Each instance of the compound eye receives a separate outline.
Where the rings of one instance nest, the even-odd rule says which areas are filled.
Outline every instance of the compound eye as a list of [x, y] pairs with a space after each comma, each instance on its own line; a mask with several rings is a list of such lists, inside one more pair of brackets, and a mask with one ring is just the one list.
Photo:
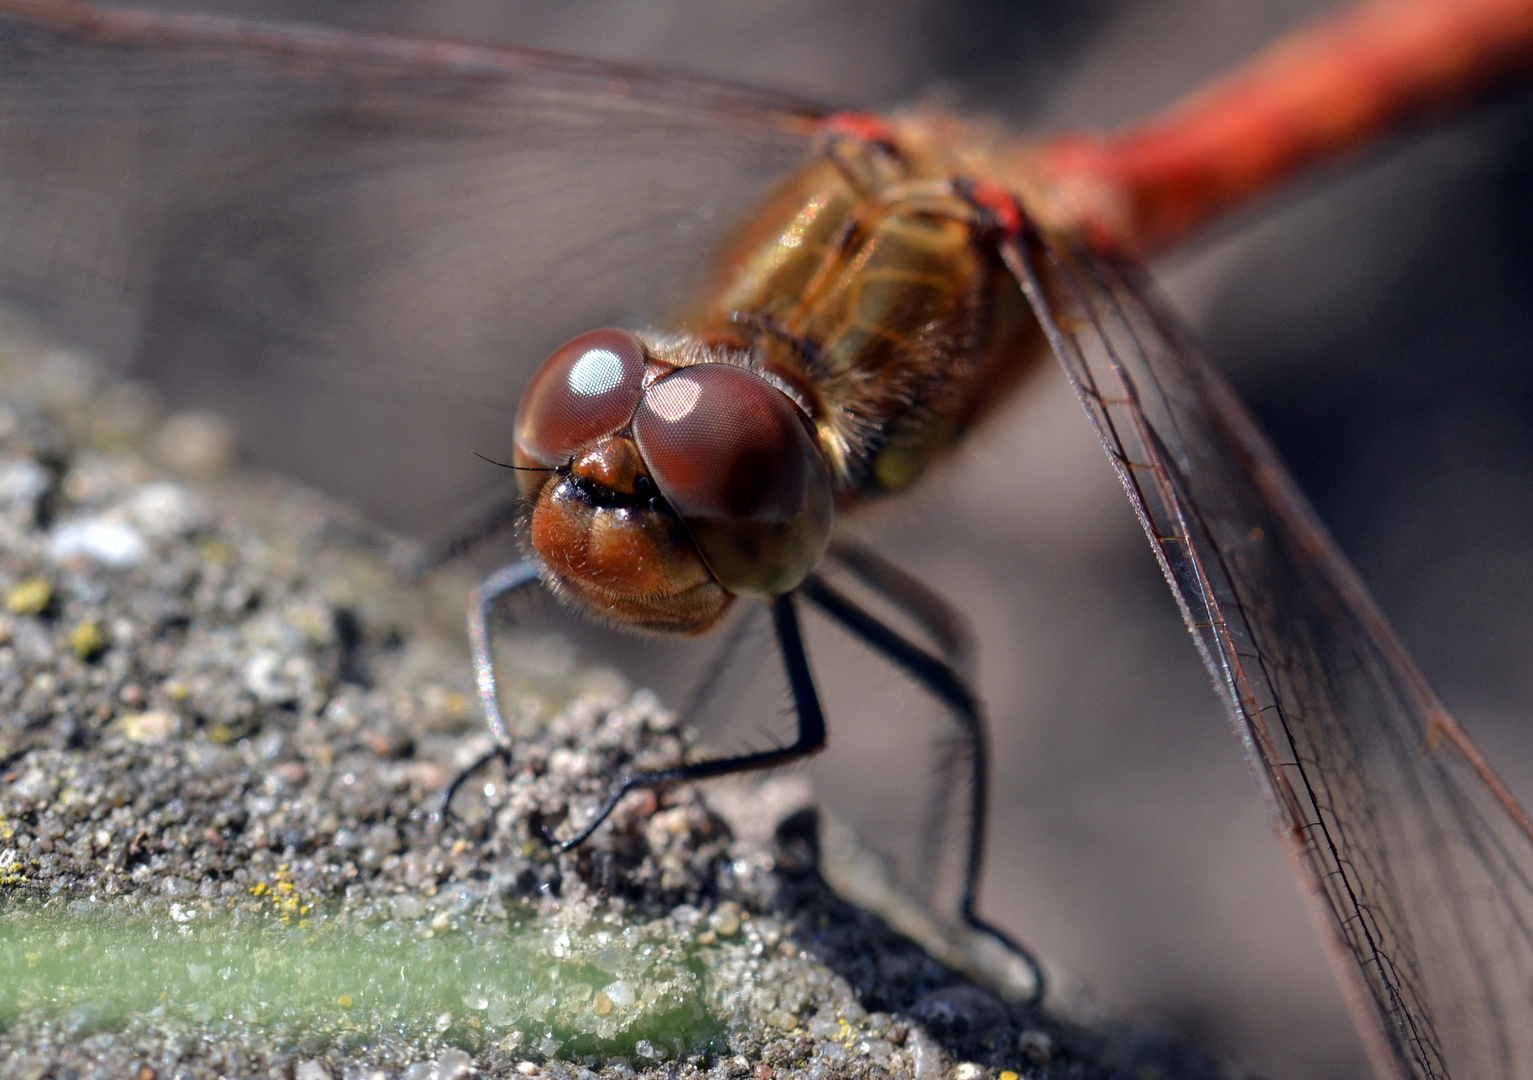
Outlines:
[[752, 596], [776, 596], [795, 588], [817, 564], [829, 541], [832, 519], [832, 486], [829, 471], [806, 417], [784, 393], [751, 371], [729, 365], [703, 364], [679, 369], [649, 385], [633, 421], [633, 433], [654, 482], [683, 523], [710, 571], [729, 591]]
[[578, 450], [628, 425], [642, 394], [645, 359], [643, 348], [636, 335], [623, 330], [607, 329], [582, 334], [559, 348], [544, 362], [524, 394], [515, 423], [515, 445], [524, 463], [557, 468], [568, 461]]

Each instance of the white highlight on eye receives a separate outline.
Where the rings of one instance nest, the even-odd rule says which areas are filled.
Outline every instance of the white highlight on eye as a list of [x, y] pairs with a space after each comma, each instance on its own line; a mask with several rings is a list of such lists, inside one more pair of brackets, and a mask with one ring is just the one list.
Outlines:
[[653, 385], [647, 392], [645, 400], [649, 409], [663, 420], [673, 423], [687, 417], [696, 405], [701, 395], [701, 388], [695, 380], [682, 373], [665, 379]]
[[597, 348], [585, 352], [570, 368], [567, 380], [571, 390], [582, 396], [599, 396], [618, 386], [623, 377], [623, 364], [621, 358], [611, 350]]

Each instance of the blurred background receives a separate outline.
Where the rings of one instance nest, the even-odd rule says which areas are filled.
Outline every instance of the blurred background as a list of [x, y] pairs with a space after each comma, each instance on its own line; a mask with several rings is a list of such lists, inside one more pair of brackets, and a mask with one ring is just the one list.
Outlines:
[[[1252, 780], [1127, 503], [1059, 372], [1051, 367], [935, 481], [867, 525], [884, 549], [962, 607], [980, 630], [982, 688], [996, 726], [996, 786], [985, 909], [1041, 952], [1079, 974], [1110, 1006], [1189, 1036], [1212, 1053], [1273, 1079], [1365, 1076], [1366, 1064]], [[1153, 267], [1158, 279], [1261, 421], [1435, 686], [1526, 801], [1533, 784], [1533, 364], [1533, 93], [1521, 92], [1302, 182]], [[917, 101], [998, 118], [1021, 130], [1110, 129], [1168, 103], [1325, 5], [1303, 0], [894, 0], [832, 4], [823, 0], [522, 3], [483, 0], [226, 0], [197, 8], [528, 45], [660, 66], [875, 110]], [[890, 793], [882, 766], [885, 735], [855, 687], [826, 686], [834, 746], [810, 771], [852, 823], [874, 832]], [[348, 480], [335, 462], [294, 457], [305, 423], [265, 411], [244, 433], [252, 454], [327, 485], [398, 527], [419, 527], [387, 488]], [[177, 406], [220, 399], [206, 383], [152, 363], [145, 370]], [[96, 343], [121, 363], [139, 353], [153, 326]]]

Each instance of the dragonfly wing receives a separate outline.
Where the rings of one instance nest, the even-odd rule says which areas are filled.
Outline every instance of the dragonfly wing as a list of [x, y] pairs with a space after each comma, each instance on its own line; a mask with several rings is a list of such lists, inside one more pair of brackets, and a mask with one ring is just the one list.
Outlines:
[[529, 371], [563, 339], [596, 325], [653, 321], [701, 269], [715, 236], [806, 150], [817, 109], [785, 97], [543, 53], [203, 17], [92, 10], [80, 4], [0, 3], [0, 295], [69, 340], [83, 341], [162, 386], [177, 406], [211, 406], [229, 415], [256, 457], [358, 500], [389, 524], [417, 527], [473, 502], [473, 477], [505, 478], [470, 456], [509, 457], [510, 419]]
[[1533, 1075], [1533, 846], [1528, 821], [1433, 694], [1236, 396], [1130, 267], [1110, 264], [1068, 243], [1035, 243], [1008, 255], [1125, 486], [1266, 794], [1274, 819], [1312, 903], [1379, 1074], [1403, 1077], [1507, 1078]]

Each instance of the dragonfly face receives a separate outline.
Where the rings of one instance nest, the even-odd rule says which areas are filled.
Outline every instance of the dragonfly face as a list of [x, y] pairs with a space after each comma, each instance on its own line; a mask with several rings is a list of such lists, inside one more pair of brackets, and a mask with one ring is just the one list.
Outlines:
[[714, 625], [737, 595], [773, 598], [797, 587], [821, 559], [830, 538], [833, 493], [829, 471], [802, 406], [737, 354], [712, 352], [689, 338], [645, 340], [625, 331], [605, 330], [584, 334], [558, 349], [535, 375], [517, 415], [516, 452], [525, 497], [531, 502], [529, 541], [551, 572], [552, 587], [608, 621], [643, 629], [695, 634]]

